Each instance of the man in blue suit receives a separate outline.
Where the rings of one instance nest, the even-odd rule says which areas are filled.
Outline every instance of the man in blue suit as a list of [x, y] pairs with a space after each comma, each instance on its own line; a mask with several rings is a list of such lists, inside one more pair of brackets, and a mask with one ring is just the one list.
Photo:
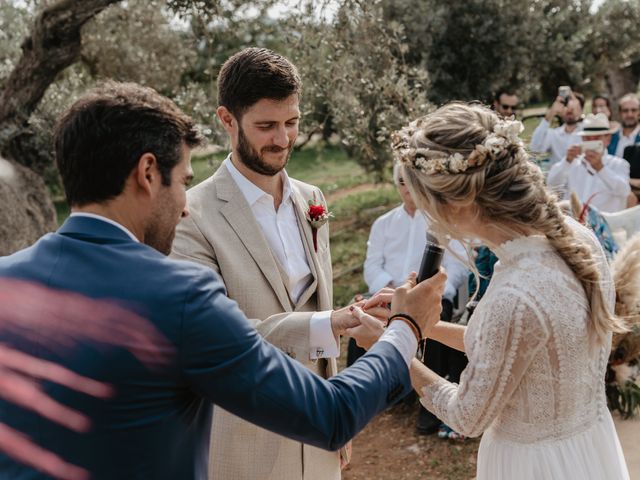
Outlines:
[[[371, 418], [409, 390], [408, 366], [417, 346], [416, 330], [404, 319], [392, 322], [379, 342], [351, 368], [325, 381], [262, 340], [235, 304], [227, 298], [221, 280], [208, 268], [167, 258], [179, 218], [187, 216], [185, 190], [191, 180], [190, 150], [202, 141], [195, 124], [170, 101], [150, 89], [131, 84], [109, 83], [78, 100], [61, 118], [54, 134], [56, 158], [72, 214], [57, 232], [44, 236], [33, 246], [0, 260], [0, 277], [38, 283], [51, 289], [78, 293], [91, 299], [108, 300], [145, 318], [168, 340], [172, 353], [170, 362], [160, 370], [150, 370], [128, 349], [85, 342], [68, 349], [53, 348], [45, 335], [22, 336], [0, 331], [0, 342], [113, 386], [116, 394], [108, 400], [99, 400], [44, 381], [40, 387], [55, 400], [90, 417], [93, 429], [84, 434], [75, 433], [7, 402], [0, 402], [0, 422], [28, 435], [35, 443], [91, 473], [93, 479], [205, 479], [212, 403], [281, 435], [334, 451], [356, 434]], [[427, 296], [434, 308], [414, 320], [424, 329], [429, 319], [439, 316], [445, 274], [441, 274], [409, 291], [421, 304]], [[50, 477], [0, 454], [0, 478], [31, 479]]]

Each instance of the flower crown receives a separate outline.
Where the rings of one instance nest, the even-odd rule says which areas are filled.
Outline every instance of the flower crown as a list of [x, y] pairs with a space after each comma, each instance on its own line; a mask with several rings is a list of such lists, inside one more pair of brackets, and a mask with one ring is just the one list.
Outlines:
[[411, 146], [411, 141], [420, 128], [423, 121], [419, 119], [392, 135], [392, 145], [397, 160], [404, 164], [408, 164], [426, 174], [455, 174], [467, 171], [469, 168], [483, 166], [490, 158], [494, 159], [510, 146], [522, 147], [523, 143], [518, 136], [525, 129], [520, 121], [512, 120], [499, 120], [495, 125], [492, 131], [481, 144], [477, 144], [472, 152], [466, 157], [459, 152], [446, 156], [442, 156], [442, 152], [425, 148]]

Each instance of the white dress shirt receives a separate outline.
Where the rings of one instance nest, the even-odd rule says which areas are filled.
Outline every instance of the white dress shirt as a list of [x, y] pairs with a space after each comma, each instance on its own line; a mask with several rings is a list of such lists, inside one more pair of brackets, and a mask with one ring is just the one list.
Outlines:
[[[364, 266], [364, 277], [371, 294], [376, 292], [390, 283], [395, 287], [402, 285], [411, 271], [418, 271], [426, 244], [427, 221], [424, 215], [417, 211], [412, 218], [407, 212], [404, 205], [400, 205], [377, 219], [372, 226]], [[442, 262], [448, 276], [443, 297], [452, 301], [457, 291], [468, 279], [468, 268], [446, 250]], [[449, 247], [463, 259], [467, 257], [467, 253], [459, 242], [451, 241]]]
[[547, 178], [547, 183], [550, 187], [567, 186], [566, 199], [572, 191], [577, 194], [581, 202], [585, 203], [592, 197], [589, 204], [604, 212], [615, 212], [626, 208], [627, 197], [630, 192], [630, 166], [626, 160], [605, 153], [602, 160], [604, 167], [597, 173], [585, 159], [583, 155], [578, 156], [571, 162], [567, 162], [565, 158], [550, 169]]
[[626, 147], [631, 146], [635, 144], [635, 140], [637, 136], [640, 132], [640, 125], [632, 131], [630, 135], [627, 136], [623, 135], [622, 128], [619, 131], [619, 140], [616, 148], [615, 155], [616, 157], [623, 158], [624, 150]]
[[556, 128], [550, 128], [550, 124], [546, 119], [542, 119], [540, 123], [532, 135], [530, 147], [533, 152], [542, 153], [549, 153], [550, 164], [553, 165], [563, 159], [566, 155], [568, 148], [574, 144], [580, 144], [582, 140], [577, 133], [582, 131], [583, 127], [580, 122], [572, 133], [566, 133], [564, 125]]
[[[286, 274], [288, 282], [286, 286], [291, 299], [294, 304], [312, 281], [312, 274], [307, 259], [292, 197], [292, 186], [286, 171], [282, 170], [283, 180], [283, 198], [278, 210], [275, 209], [273, 197], [258, 187], [245, 177], [233, 164], [230, 156], [223, 162], [250, 206], [274, 257]], [[336, 357], [340, 355], [339, 346], [334, 337], [330, 319], [331, 311], [313, 313], [310, 322], [310, 359]]]

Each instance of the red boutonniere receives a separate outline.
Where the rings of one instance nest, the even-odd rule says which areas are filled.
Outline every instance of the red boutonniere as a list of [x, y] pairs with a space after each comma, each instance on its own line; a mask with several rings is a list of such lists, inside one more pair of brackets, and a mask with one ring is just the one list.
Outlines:
[[306, 216], [312, 228], [312, 234], [314, 250], [317, 254], [317, 230], [323, 225], [328, 222], [329, 218], [333, 216], [331, 212], [329, 212], [323, 204], [317, 202], [314, 193], [314, 199], [308, 201], [309, 208], [307, 212]]

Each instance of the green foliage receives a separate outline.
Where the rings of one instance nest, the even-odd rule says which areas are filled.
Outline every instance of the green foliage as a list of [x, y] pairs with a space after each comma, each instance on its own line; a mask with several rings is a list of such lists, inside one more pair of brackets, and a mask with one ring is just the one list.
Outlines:
[[407, 65], [400, 57], [393, 53], [405, 51], [403, 28], [398, 24], [387, 24], [382, 15], [381, 1], [366, 2], [345, 0], [330, 24], [324, 25], [312, 20], [297, 19], [302, 34], [291, 40], [292, 57], [300, 69], [305, 81], [305, 114], [317, 122], [322, 122], [325, 130], [329, 121], [346, 151], [368, 171], [375, 173], [380, 181], [387, 174], [391, 159], [389, 144], [390, 134], [411, 119], [426, 112], [428, 108], [425, 92], [427, 81], [424, 71]]

